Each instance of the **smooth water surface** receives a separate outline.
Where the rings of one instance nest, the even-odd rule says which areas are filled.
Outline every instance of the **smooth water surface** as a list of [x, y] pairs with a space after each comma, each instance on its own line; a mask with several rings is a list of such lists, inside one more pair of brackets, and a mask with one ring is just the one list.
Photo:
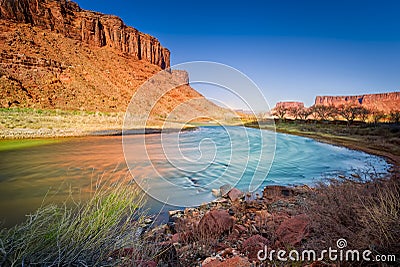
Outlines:
[[[85, 137], [68, 139], [62, 142], [26, 148], [0, 152], [0, 219], [7, 227], [23, 220], [25, 215], [32, 212], [41, 205], [46, 195], [46, 202], [61, 203], [72, 195], [76, 199], [86, 199], [100, 178], [103, 181], [114, 181], [126, 177], [132, 182], [145, 181], [146, 189], [150, 191], [151, 195], [162, 196], [174, 203], [192, 204], [201, 203], [215, 199], [210, 190], [227, 183], [247, 191], [251, 183], [263, 186], [274, 184], [284, 185], [303, 184], [312, 184], [323, 178], [333, 177], [339, 174], [348, 175], [355, 172], [362, 173], [385, 173], [389, 166], [382, 158], [357, 151], [318, 142], [308, 138], [284, 134], [276, 134], [276, 151], [274, 156], [274, 132], [262, 131], [265, 135], [261, 142], [259, 130], [239, 127], [201, 127], [197, 130], [179, 133], [179, 139], [177, 144], [173, 134], [153, 134], [144, 136], [134, 135], [124, 137], [128, 165], [136, 179], [131, 178], [124, 156], [121, 136], [101, 137]], [[148, 205], [156, 213], [163, 204], [151, 198]], [[145, 141], [146, 154], [135, 147], [143, 146]], [[264, 148], [266, 152], [266, 157], [260, 157], [260, 152]], [[170, 191], [172, 186], [183, 189]]]

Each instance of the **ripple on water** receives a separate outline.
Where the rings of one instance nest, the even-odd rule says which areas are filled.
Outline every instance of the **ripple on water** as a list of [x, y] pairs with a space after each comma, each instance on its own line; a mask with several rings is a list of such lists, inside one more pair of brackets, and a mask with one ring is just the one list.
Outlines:
[[[146, 139], [147, 155], [134, 152], [128, 163], [136, 182], [146, 180], [146, 187], [171, 199], [187, 199], [197, 204], [214, 199], [210, 190], [226, 184], [235, 185], [244, 191], [248, 189], [253, 177], [262, 182], [261, 186], [273, 184], [283, 185], [300, 184], [312, 184], [321, 179], [339, 174], [346, 175], [356, 172], [370, 172], [385, 173], [389, 166], [382, 158], [345, 148], [317, 142], [312, 139], [277, 133], [275, 157], [270, 170], [275, 137], [273, 133], [264, 130], [262, 138], [259, 130], [240, 127], [202, 127], [198, 130], [179, 133], [179, 151], [175, 141], [169, 139], [170, 133], [163, 136], [163, 147], [160, 142], [160, 135], [148, 135]], [[28, 212], [37, 207], [48, 191], [66, 193], [70, 187], [85, 191], [89, 191], [93, 181], [101, 177], [108, 181], [125, 175], [127, 170], [121, 144], [121, 137], [86, 137], [73, 139], [64, 142], [17, 150], [0, 152], [0, 212], [8, 217], [14, 216], [9, 212], [21, 211], [20, 220]], [[144, 141], [140, 136], [129, 136], [125, 142], [135, 146]], [[170, 183], [181, 186], [185, 190], [177, 191]], [[261, 150], [268, 152], [260, 161]]]

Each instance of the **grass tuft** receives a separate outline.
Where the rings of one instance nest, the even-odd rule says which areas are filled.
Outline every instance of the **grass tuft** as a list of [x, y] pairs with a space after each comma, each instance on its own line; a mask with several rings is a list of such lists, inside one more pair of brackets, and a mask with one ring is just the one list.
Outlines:
[[[43, 266], [58, 265], [64, 266], [77, 265], [91, 266], [96, 265], [118, 265], [125, 264], [132, 265], [133, 260], [150, 260], [155, 257], [157, 253], [156, 248], [147, 243], [140, 235], [145, 214], [142, 209], [144, 202], [144, 194], [137, 188], [121, 182], [116, 185], [108, 187], [104, 186], [97, 190], [87, 202], [76, 204], [71, 209], [65, 204], [61, 206], [51, 205], [42, 206], [35, 213], [31, 214], [25, 222], [10, 229], [4, 229], [0, 231], [0, 266], [9, 266], [39, 265]], [[131, 252], [128, 258], [120, 256], [117, 252], [128, 248]]]

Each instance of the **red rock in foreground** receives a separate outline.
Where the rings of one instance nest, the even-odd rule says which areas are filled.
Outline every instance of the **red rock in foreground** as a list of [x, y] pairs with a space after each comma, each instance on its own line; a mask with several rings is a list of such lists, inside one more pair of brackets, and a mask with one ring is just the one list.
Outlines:
[[[307, 216], [301, 213], [301, 206], [305, 198], [312, 194], [313, 190], [307, 186], [288, 187], [282, 186], [267, 186], [262, 195], [256, 194], [239, 198], [233, 198], [227, 191], [224, 197], [196, 208], [189, 208], [179, 212], [171, 212], [169, 233], [165, 238], [167, 242], [173, 243], [177, 250], [182, 266], [189, 266], [230, 266], [248, 266], [252, 263], [266, 263], [260, 261], [257, 256], [258, 252], [266, 248], [276, 250], [285, 248], [287, 244], [294, 248], [298, 248], [303, 245], [302, 240], [307, 237], [309, 220]], [[193, 233], [190, 238], [181, 238], [189, 233]], [[233, 189], [230, 192], [241, 192]]]
[[231, 230], [234, 224], [234, 218], [231, 216], [229, 214], [226, 210], [214, 210], [207, 212], [200, 221], [198, 225], [198, 231], [202, 234], [213, 236], [218, 236], [223, 233], [228, 231]]
[[244, 196], [243, 192], [242, 192], [238, 189], [237, 188], [233, 188], [229, 191], [228, 196], [229, 197], [231, 201], [236, 201]]
[[276, 231], [279, 240], [284, 244], [289, 244], [295, 246], [299, 244], [304, 238], [308, 236], [309, 218], [303, 214], [299, 214], [301, 215], [294, 216], [282, 222], [282, 223]]

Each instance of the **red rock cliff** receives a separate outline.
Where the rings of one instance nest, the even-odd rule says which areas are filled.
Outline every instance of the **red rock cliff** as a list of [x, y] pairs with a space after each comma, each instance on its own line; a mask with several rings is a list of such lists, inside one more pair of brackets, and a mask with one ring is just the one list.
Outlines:
[[5, 19], [17, 22], [30, 24], [34, 26], [42, 27], [63, 34], [67, 37], [79, 40], [93, 47], [102, 47], [106, 46], [111, 47], [123, 53], [159, 66], [164, 69], [170, 67], [170, 54], [169, 50], [161, 46], [160, 42], [155, 38], [147, 34], [142, 33], [134, 28], [126, 26], [120, 18], [95, 12], [83, 10], [75, 2], [64, 0], [0, 0], [0, 19]]
[[393, 110], [398, 110], [400, 107], [400, 92], [390, 92], [392, 93], [369, 94], [354, 96], [317, 96], [315, 100], [315, 105], [331, 105], [335, 106], [346, 105], [360, 105], [365, 107], [369, 109], [382, 111], [387, 113]]
[[275, 107], [276, 108], [280, 107], [287, 108], [292, 108], [296, 107], [300, 108], [304, 108], [304, 104], [303, 102], [293, 101], [281, 101], [283, 102], [278, 102]]

